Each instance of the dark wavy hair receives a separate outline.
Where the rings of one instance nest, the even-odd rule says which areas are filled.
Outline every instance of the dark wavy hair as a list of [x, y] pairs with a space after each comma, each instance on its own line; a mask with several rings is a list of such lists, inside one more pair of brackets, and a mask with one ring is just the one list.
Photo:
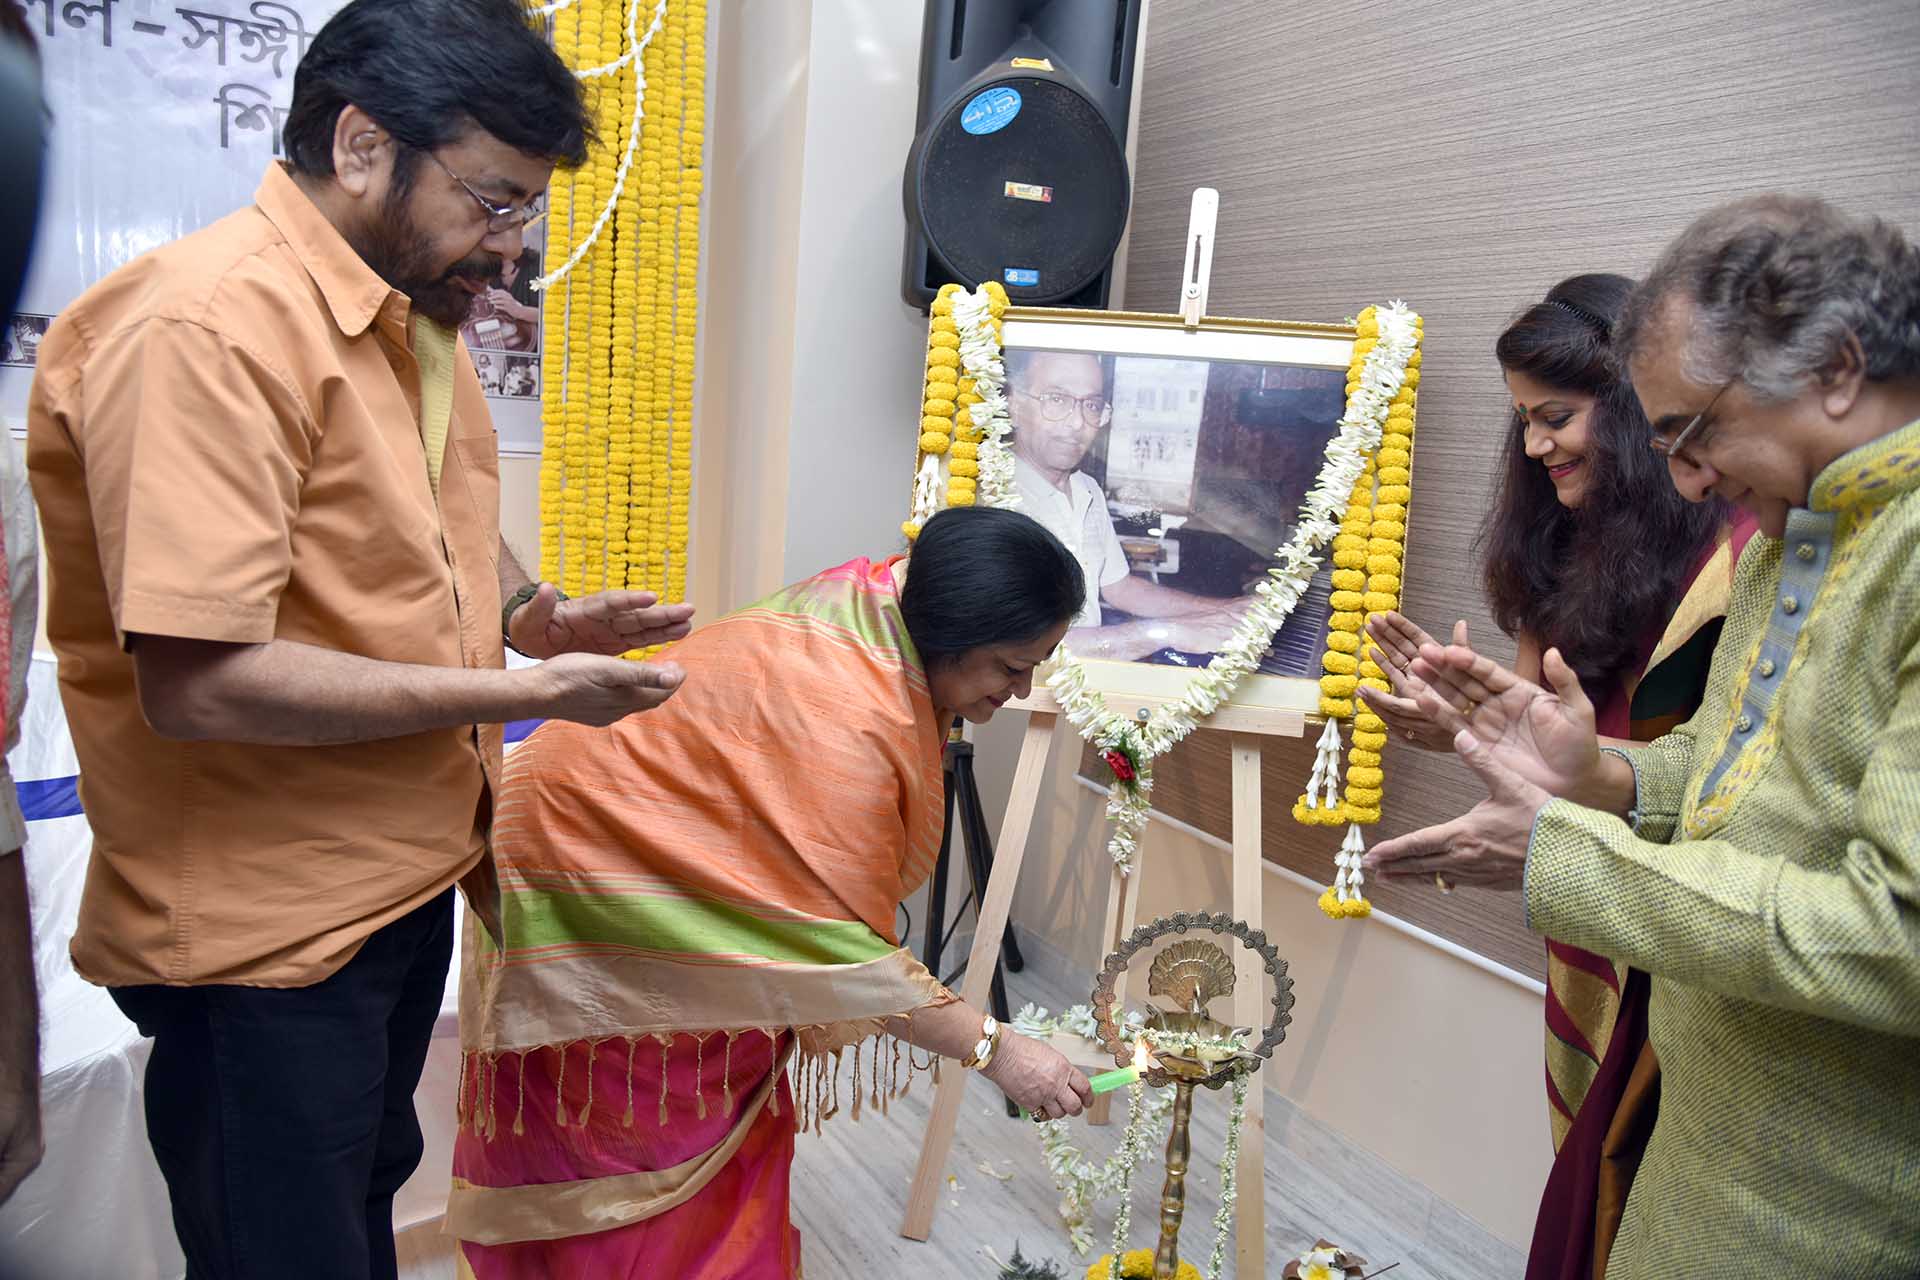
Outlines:
[[943, 509], [926, 522], [913, 544], [900, 604], [909, 635], [927, 668], [960, 659], [967, 651], [987, 645], [1025, 643], [1074, 618], [1085, 604], [1084, 574], [1077, 560], [1054, 535], [1029, 516], [1010, 510], [978, 506]]
[[315, 177], [333, 174], [332, 139], [341, 110], [356, 104], [402, 145], [395, 180], [404, 190], [418, 152], [436, 150], [476, 128], [518, 150], [572, 168], [584, 163], [594, 132], [578, 80], [535, 28], [519, 0], [352, 0], [321, 28], [296, 69], [291, 104], [283, 128], [284, 149], [293, 171]]
[[1721, 502], [1689, 503], [1674, 488], [1665, 463], [1649, 446], [1649, 424], [1617, 358], [1614, 337], [1634, 281], [1612, 274], [1582, 274], [1562, 281], [1509, 325], [1494, 345], [1502, 369], [1520, 372], [1556, 388], [1595, 398], [1588, 420], [1587, 485], [1580, 509], [1562, 507], [1545, 468], [1525, 454], [1525, 421], [1517, 411], [1509, 414], [1498, 495], [1481, 533], [1484, 581], [1494, 620], [1509, 637], [1528, 632], [1545, 648], [1557, 647], [1595, 701], [1601, 701], [1633, 665], [1646, 632], [1664, 621], [1695, 558], [1726, 517]]

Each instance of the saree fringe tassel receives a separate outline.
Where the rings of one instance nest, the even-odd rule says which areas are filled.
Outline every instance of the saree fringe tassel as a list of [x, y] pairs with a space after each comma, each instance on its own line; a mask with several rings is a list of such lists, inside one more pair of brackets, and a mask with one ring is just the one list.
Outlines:
[[[527, 1055], [551, 1050], [559, 1057], [555, 1073], [555, 1125], [582, 1129], [590, 1124], [595, 1100], [598, 1052], [609, 1041], [625, 1041], [627, 1098], [619, 1123], [631, 1129], [636, 1117], [635, 1061], [640, 1043], [650, 1037], [660, 1044], [660, 1090], [656, 1104], [656, 1123], [667, 1125], [671, 1109], [668, 1080], [669, 1062], [674, 1036], [663, 1034], [590, 1038], [520, 1050], [462, 1050], [455, 1103], [457, 1127], [489, 1141], [498, 1133], [499, 1079], [503, 1058], [517, 1058], [512, 1131], [517, 1137], [525, 1133]], [[820, 1133], [824, 1123], [846, 1111], [856, 1123], [864, 1110], [878, 1109], [888, 1115], [892, 1101], [909, 1096], [915, 1076], [929, 1073], [937, 1086], [940, 1078], [940, 1055], [928, 1054], [923, 1062], [911, 1044], [882, 1032], [827, 1050], [792, 1052], [788, 1067], [797, 1131]], [[720, 1103], [723, 1115], [734, 1116], [740, 1104], [731, 1083], [734, 1040], [753, 1031], [735, 1029], [690, 1034], [694, 1040], [695, 1068], [694, 1113], [703, 1120], [709, 1115], [704, 1060], [707, 1039], [724, 1036]], [[564, 1084], [575, 1044], [582, 1046], [587, 1082], [579, 1111], [571, 1116]], [[777, 1117], [781, 1106], [777, 1088], [765, 1104]], [[780, 1032], [759, 1029], [777, 1048]], [[842, 1097], [842, 1074], [847, 1073], [846, 1098]], [[815, 1028], [782, 1028], [799, 1034]]]

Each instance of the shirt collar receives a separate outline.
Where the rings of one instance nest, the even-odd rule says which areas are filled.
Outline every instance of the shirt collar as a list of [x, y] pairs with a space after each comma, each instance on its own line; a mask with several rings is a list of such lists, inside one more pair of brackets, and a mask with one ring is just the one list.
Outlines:
[[1920, 421], [1916, 421], [1842, 455], [1823, 469], [1812, 486], [1808, 504], [1812, 511], [1823, 512], [1881, 505], [1920, 486]]
[[1098, 487], [1086, 473], [1077, 470], [1068, 474], [1068, 492], [1063, 493], [1035, 466], [1022, 456], [1014, 454], [1016, 485], [1029, 495], [1039, 499], [1052, 495], [1064, 500], [1079, 515], [1090, 503], [1091, 497], [1099, 492]]
[[384, 308], [397, 301], [396, 317], [404, 329], [410, 303], [375, 272], [297, 184], [280, 162], [270, 164], [255, 194], [256, 207], [273, 223], [322, 293], [335, 321], [344, 334], [354, 338], [365, 332]]

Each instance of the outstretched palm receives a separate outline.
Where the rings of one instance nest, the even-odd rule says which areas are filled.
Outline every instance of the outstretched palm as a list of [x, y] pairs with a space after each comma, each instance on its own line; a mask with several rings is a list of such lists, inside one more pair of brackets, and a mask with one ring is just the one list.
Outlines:
[[1595, 775], [1600, 760], [1593, 707], [1574, 674], [1554, 649], [1543, 657], [1543, 671], [1553, 689], [1544, 688], [1522, 678], [1466, 646], [1441, 646], [1424, 645], [1411, 670], [1424, 687], [1416, 693], [1422, 712], [1455, 733], [1465, 728], [1486, 745], [1493, 760], [1554, 796], [1571, 796]]

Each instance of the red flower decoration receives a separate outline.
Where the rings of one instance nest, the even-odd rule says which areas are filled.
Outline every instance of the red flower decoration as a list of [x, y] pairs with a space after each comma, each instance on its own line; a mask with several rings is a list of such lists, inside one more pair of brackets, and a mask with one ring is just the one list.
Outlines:
[[1118, 749], [1106, 751], [1103, 757], [1117, 779], [1123, 782], [1134, 781], [1135, 772], [1127, 756]]

